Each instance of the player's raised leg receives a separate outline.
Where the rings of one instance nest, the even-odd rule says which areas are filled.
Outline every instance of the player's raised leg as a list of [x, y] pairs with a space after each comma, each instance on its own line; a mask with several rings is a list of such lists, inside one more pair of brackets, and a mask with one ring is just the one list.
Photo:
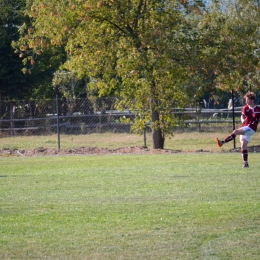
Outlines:
[[215, 141], [220, 148], [222, 145], [235, 139], [236, 136], [233, 132], [232, 134], [225, 138], [226, 139], [222, 141], [217, 138], [215, 138]]

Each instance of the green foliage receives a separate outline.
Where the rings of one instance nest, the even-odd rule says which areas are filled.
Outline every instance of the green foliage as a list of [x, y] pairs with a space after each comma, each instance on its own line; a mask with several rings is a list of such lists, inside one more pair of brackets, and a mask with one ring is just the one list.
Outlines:
[[[59, 66], [62, 57], [60, 52], [55, 54], [49, 50], [44, 56], [39, 57], [39, 52], [32, 53], [28, 46], [24, 43], [27, 36], [19, 41], [19, 33], [26, 34], [22, 31], [26, 26], [30, 25], [30, 21], [27, 16], [26, 17], [22, 11], [25, 9], [26, 1], [10, 0], [11, 1], [0, 0], [0, 52], [1, 56], [0, 67], [0, 99], [28, 99], [32, 97], [53, 97], [55, 93], [52, 89], [48, 88], [50, 85], [53, 72], [57, 69], [57, 63]], [[23, 65], [21, 57], [25, 59]], [[25, 63], [28, 63], [27, 67], [23, 67]], [[37, 66], [35, 66], [36, 61], [37, 59]], [[27, 75], [23, 73], [28, 72]]]
[[[157, 0], [149, 1], [138, 0], [128, 1], [124, 0], [104, 1], [91, 0], [86, 2], [79, 0], [72, 2], [63, 1], [59, 2], [52, 0], [44, 2], [36, 0], [28, 4], [26, 13], [32, 20], [32, 27], [21, 29], [25, 35], [20, 41], [20, 48], [23, 53], [31, 49], [35, 53], [50, 49], [55, 49], [61, 47], [66, 50], [68, 57], [62, 68], [77, 74], [81, 77], [87, 76], [92, 79], [90, 87], [98, 89], [100, 95], [114, 95], [118, 97], [118, 109], [127, 108], [142, 114], [141, 120], [152, 122], [153, 129], [160, 130], [161, 140], [169, 132], [174, 121], [170, 116], [171, 109], [175, 107], [182, 107], [189, 104], [190, 100], [186, 93], [190, 80], [190, 68], [198, 58], [194, 53], [194, 48], [198, 32], [196, 25], [198, 21], [196, 17], [202, 14], [201, 10], [203, 6], [201, 1], [190, 2], [186, 1], [161, 1]], [[34, 56], [28, 56], [25, 61], [32, 60]]]
[[137, 114], [135, 128], [140, 131], [149, 122], [154, 134], [154, 139], [160, 139], [155, 148], [162, 148], [165, 136], [171, 133], [172, 127], [178, 123], [175, 118], [171, 116], [172, 109], [180, 107], [191, 106], [197, 107], [201, 98], [206, 94], [211, 95], [234, 89], [242, 93], [248, 90], [249, 86], [253, 90], [258, 90], [259, 42], [258, 28], [259, 22], [258, 6], [255, 1], [227, 1], [224, 6], [223, 1], [213, 1], [209, 7], [205, 8], [202, 1], [144, 0], [103, 0], [47, 1], [34, 0], [28, 1], [24, 14], [30, 18], [30, 22], [25, 22], [20, 29], [21, 38], [13, 45], [24, 59], [25, 71], [30, 72], [46, 72], [50, 77], [57, 69], [69, 71], [81, 79], [88, 78], [87, 95], [113, 96], [117, 98], [116, 108], [123, 110], [127, 108]]
[[[204, 70], [209, 74], [211, 70], [215, 75], [214, 85], [219, 88], [229, 91], [232, 89], [244, 92], [249, 90], [247, 86], [251, 83], [257, 72], [259, 67], [259, 56], [256, 51], [259, 49], [259, 22], [260, 17], [258, 8], [256, 8], [255, 1], [226, 1], [225, 5], [220, 5], [221, 1], [214, 1], [211, 10], [204, 18], [200, 25], [205, 34], [203, 41], [208, 44], [208, 48], [205, 48], [202, 58], [208, 62], [205, 65]], [[258, 91], [258, 87], [252, 90]]]
[[53, 81], [52, 79], [52, 84], [57, 90], [58, 91], [62, 93], [64, 97], [69, 98], [75, 99], [76, 95], [75, 94], [76, 89], [80, 82], [79, 81], [77, 78], [78, 77], [71, 72], [67, 71], [56, 71], [54, 74]]
[[11, 44], [12, 40], [19, 38], [18, 27], [21, 22], [22, 18], [19, 14], [19, 8], [25, 4], [24, 1], [12, 0], [10, 1], [0, 0], [0, 53], [1, 57], [0, 64], [0, 99], [5, 98], [14, 98], [21, 97], [23, 92], [29, 91], [26, 85], [27, 79], [21, 72], [22, 66], [18, 56], [14, 54]]

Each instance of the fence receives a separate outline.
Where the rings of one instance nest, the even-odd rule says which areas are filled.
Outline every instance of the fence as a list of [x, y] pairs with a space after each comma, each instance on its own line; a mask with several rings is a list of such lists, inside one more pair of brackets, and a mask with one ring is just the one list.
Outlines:
[[[122, 112], [114, 110], [114, 100], [102, 98], [93, 100], [83, 99], [70, 100], [62, 99], [53, 100], [7, 101], [0, 101], [0, 140], [2, 149], [12, 148], [13, 149], [33, 149], [41, 147], [57, 149], [67, 149], [83, 147], [104, 147], [114, 149], [122, 147], [145, 146], [152, 147], [152, 139], [150, 127], [148, 125], [141, 134], [134, 134], [131, 130], [131, 124], [122, 121], [128, 118], [131, 122], [134, 118], [134, 114], [129, 111]], [[233, 123], [232, 112], [228, 110], [210, 110], [212, 109], [198, 111], [193, 109], [186, 109], [180, 112], [175, 112], [176, 116], [183, 118], [182, 124], [177, 126], [172, 129], [172, 136], [167, 137], [165, 143], [165, 148], [175, 151], [219, 151], [214, 142], [216, 136], [223, 138], [233, 130]], [[232, 142], [221, 149], [221, 151], [232, 149], [238, 145]], [[240, 126], [240, 109], [234, 113], [236, 114], [235, 123]], [[252, 145], [256, 145], [260, 139], [257, 134], [254, 138]]]
[[114, 132], [119, 131], [129, 131], [130, 125], [120, 123], [120, 118], [131, 118], [134, 116], [128, 111], [120, 112], [113, 109], [114, 99], [102, 99], [98, 99], [93, 102], [86, 99], [76, 99], [72, 101], [64, 99], [60, 100], [51, 100], [21, 101], [11, 102], [1, 101], [0, 106], [0, 126], [1, 136], [36, 135], [47, 135], [52, 134], [58, 130], [63, 134], [85, 134], [95, 132], [104, 132], [113, 129]]

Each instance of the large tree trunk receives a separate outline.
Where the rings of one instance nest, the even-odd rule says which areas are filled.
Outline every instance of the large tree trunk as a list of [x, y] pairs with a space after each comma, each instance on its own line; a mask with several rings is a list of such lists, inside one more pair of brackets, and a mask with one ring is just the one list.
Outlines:
[[164, 147], [164, 140], [165, 140], [162, 134], [162, 130], [156, 126], [159, 121], [159, 112], [157, 111], [153, 111], [152, 114], [152, 120], [153, 126], [152, 131], [153, 145], [153, 149], [163, 149]]
[[158, 109], [157, 110], [158, 100], [154, 97], [156, 96], [155, 93], [156, 86], [155, 81], [152, 81], [152, 83], [150, 87], [150, 110], [152, 122], [152, 133], [153, 145], [153, 149], [163, 149], [164, 147], [164, 137], [161, 128], [159, 127], [160, 115]]

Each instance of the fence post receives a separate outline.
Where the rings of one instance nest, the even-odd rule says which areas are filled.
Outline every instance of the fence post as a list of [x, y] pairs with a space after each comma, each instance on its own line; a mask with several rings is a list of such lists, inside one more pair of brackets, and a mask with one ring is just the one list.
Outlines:
[[11, 100], [10, 107], [10, 122], [11, 132], [11, 136], [14, 136], [15, 134], [15, 132], [14, 127], [15, 127], [14, 123], [13, 119], [14, 121], [14, 114], [15, 106]]
[[60, 134], [59, 119], [59, 107], [58, 94], [56, 94], [56, 106], [57, 120], [57, 131], [58, 145], [58, 151], [60, 148]]
[[[232, 88], [232, 110], [233, 124], [233, 132], [235, 129], [235, 110], [234, 95], [234, 91]], [[233, 141], [234, 149], [236, 149], [236, 141], [235, 137]]]
[[148, 147], [146, 145], [146, 126], [144, 126], [144, 131], [143, 135], [144, 139], [144, 147]]

